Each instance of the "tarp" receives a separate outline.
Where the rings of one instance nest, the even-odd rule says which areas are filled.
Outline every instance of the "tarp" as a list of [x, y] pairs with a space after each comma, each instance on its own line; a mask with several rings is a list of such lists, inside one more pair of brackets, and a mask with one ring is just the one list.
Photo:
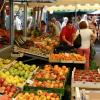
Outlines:
[[96, 10], [98, 11], [95, 11], [91, 13], [88, 14], [100, 14], [100, 10]]

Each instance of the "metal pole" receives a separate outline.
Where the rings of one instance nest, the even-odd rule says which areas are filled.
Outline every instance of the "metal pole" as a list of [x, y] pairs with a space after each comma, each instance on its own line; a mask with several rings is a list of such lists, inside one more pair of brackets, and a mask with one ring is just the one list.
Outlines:
[[75, 5], [75, 23], [77, 23], [77, 5]]
[[24, 32], [25, 40], [26, 42], [27, 32], [27, 2], [25, 2], [24, 7]]
[[13, 16], [13, 0], [9, 0], [10, 6], [10, 44], [13, 45], [14, 45], [14, 33], [13, 20], [14, 19]]

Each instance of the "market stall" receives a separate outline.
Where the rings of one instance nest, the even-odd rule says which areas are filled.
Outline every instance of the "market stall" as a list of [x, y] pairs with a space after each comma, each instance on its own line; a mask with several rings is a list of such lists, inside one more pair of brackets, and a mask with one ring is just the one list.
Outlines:
[[[35, 99], [42, 100], [65, 100], [65, 98], [67, 98], [66, 100], [68, 100], [68, 94], [69, 96], [71, 91], [72, 100], [73, 100], [74, 97], [79, 98], [77, 96], [77, 91], [82, 91], [82, 89], [91, 89], [99, 90], [100, 86], [100, 75], [99, 70], [92, 71], [90, 70], [78, 70], [80, 69], [84, 69], [84, 65], [86, 61], [85, 57], [75, 53], [68, 53], [64, 52], [54, 53], [55, 47], [58, 46], [59, 42], [59, 36], [52, 34], [40, 35], [38, 29], [37, 31], [37, 26], [39, 23], [43, 18], [43, 11], [46, 13], [47, 11], [56, 10], [61, 10], [59, 9], [61, 8], [69, 10], [70, 9], [75, 10], [76, 8], [79, 9], [87, 9], [86, 6], [90, 7], [92, 9], [90, 4], [85, 4], [91, 2], [90, 0], [84, 0], [84, 2], [79, 0], [74, 1], [74, 0], [67, 1], [63, 0], [56, 0], [58, 1], [52, 3], [51, 0], [48, 4], [46, 0], [46, 2], [40, 3], [40, 0], [38, 0], [38, 2], [25, 1], [15, 0], [14, 2], [10, 1], [11, 11], [11, 19], [14, 19], [13, 18], [17, 11], [21, 10], [24, 14], [23, 16], [25, 21], [24, 23], [23, 30], [23, 34], [18, 34], [16, 38], [16, 36], [14, 36], [13, 23], [14, 25], [13, 20], [11, 20], [11, 34], [13, 34], [11, 37], [12, 40], [11, 43], [14, 46], [10, 53], [9, 59], [0, 59], [0, 95], [0, 100], [4, 100], [1, 98], [8, 98], [12, 100], [12, 98], [16, 100], [31, 100]], [[28, 11], [27, 7], [30, 8], [32, 7], [31, 11], [34, 18], [34, 22], [33, 23], [35, 27], [35, 28], [34, 32], [32, 29], [32, 33], [27, 35], [27, 34], [29, 30], [27, 32], [27, 14], [24, 10]], [[99, 1], [95, 0], [93, 0], [92, 3], [91, 4], [95, 3], [99, 3]], [[70, 87], [70, 83], [71, 85], [71, 90], [70, 92], [66, 92]], [[49, 8], [45, 7], [45, 10], [43, 10], [44, 6], [44, 5], [49, 6]], [[54, 6], [50, 8], [51, 5], [59, 6], [59, 8], [55, 7]], [[13, 58], [15, 54], [15, 60], [11, 59], [11, 55]], [[28, 17], [28, 21], [31, 21], [31, 17]], [[75, 68], [73, 71], [73, 67], [77, 67], [77, 71]], [[97, 96], [99, 94], [98, 93], [94, 91], [92, 92], [95, 92]], [[80, 92], [80, 95], [85, 93], [84, 92]], [[94, 7], [94, 9], [99, 9], [99, 5], [98, 8]], [[5, 54], [4, 56], [6, 57], [6, 52], [4, 52]], [[76, 86], [80, 88], [77, 90]], [[61, 6], [63, 4], [66, 6]], [[100, 4], [96, 4], [94, 5], [98, 5]]]

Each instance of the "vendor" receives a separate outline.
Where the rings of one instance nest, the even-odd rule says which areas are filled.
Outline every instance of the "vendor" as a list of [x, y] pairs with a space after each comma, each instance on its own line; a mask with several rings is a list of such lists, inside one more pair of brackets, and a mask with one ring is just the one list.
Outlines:
[[66, 47], [65, 49], [68, 51], [73, 47], [73, 42], [76, 31], [76, 30], [71, 20], [68, 20], [67, 24], [65, 24], [67, 25], [63, 27], [60, 34], [60, 38], [61, 44], [65, 45], [63, 46]]

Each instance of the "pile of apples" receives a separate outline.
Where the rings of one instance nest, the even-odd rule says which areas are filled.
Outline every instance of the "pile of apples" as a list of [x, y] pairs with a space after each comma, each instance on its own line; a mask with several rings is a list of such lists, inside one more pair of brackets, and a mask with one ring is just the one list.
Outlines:
[[26, 80], [18, 76], [14, 76], [10, 75], [10, 73], [8, 72], [4, 72], [0, 71], [0, 79], [4, 79], [4, 81], [8, 84], [12, 84], [16, 86], [23, 86], [23, 84], [25, 81]]
[[66, 79], [66, 75], [68, 72], [68, 68], [67, 67], [63, 65], [62, 67], [57, 66], [59, 65], [54, 65], [54, 67], [53, 67], [50, 65], [46, 65], [45, 64], [44, 69], [42, 69], [36, 72], [36, 73], [33, 77], [33, 78], [40, 79], [44, 79], [57, 80], [65, 80]]
[[34, 93], [30, 93], [26, 92], [24, 93], [20, 93], [16, 96], [15, 100], [60, 100], [60, 97], [55, 93], [51, 93], [45, 92], [41, 90], [38, 90], [36, 94]]
[[14, 65], [12, 66], [6, 71], [5, 72], [9, 73], [9, 74], [14, 76], [18, 76], [22, 78], [27, 79], [29, 76], [30, 78], [30, 76], [35, 69], [36, 69], [36, 65], [35, 64], [30, 66], [31, 65], [26, 64], [22, 64], [24, 63], [20, 61], [18, 62]]
[[100, 75], [97, 70], [75, 70], [74, 75], [74, 81], [79, 81], [92, 82], [100, 82]]
[[0, 81], [0, 93], [4, 95], [4, 94], [9, 95], [7, 96], [11, 98], [11, 97], [20, 89], [13, 85], [8, 85], [5, 80], [1, 78]]
[[26, 80], [27, 79], [32, 75], [32, 72], [36, 69], [36, 65], [30, 65], [32, 66], [25, 64], [24, 64], [20, 61], [21, 62], [17, 62], [16, 64], [12, 66], [7, 70], [0, 71], [0, 78], [6, 79], [5, 80], [8, 84], [12, 84], [16, 86], [23, 86], [23, 84]]

